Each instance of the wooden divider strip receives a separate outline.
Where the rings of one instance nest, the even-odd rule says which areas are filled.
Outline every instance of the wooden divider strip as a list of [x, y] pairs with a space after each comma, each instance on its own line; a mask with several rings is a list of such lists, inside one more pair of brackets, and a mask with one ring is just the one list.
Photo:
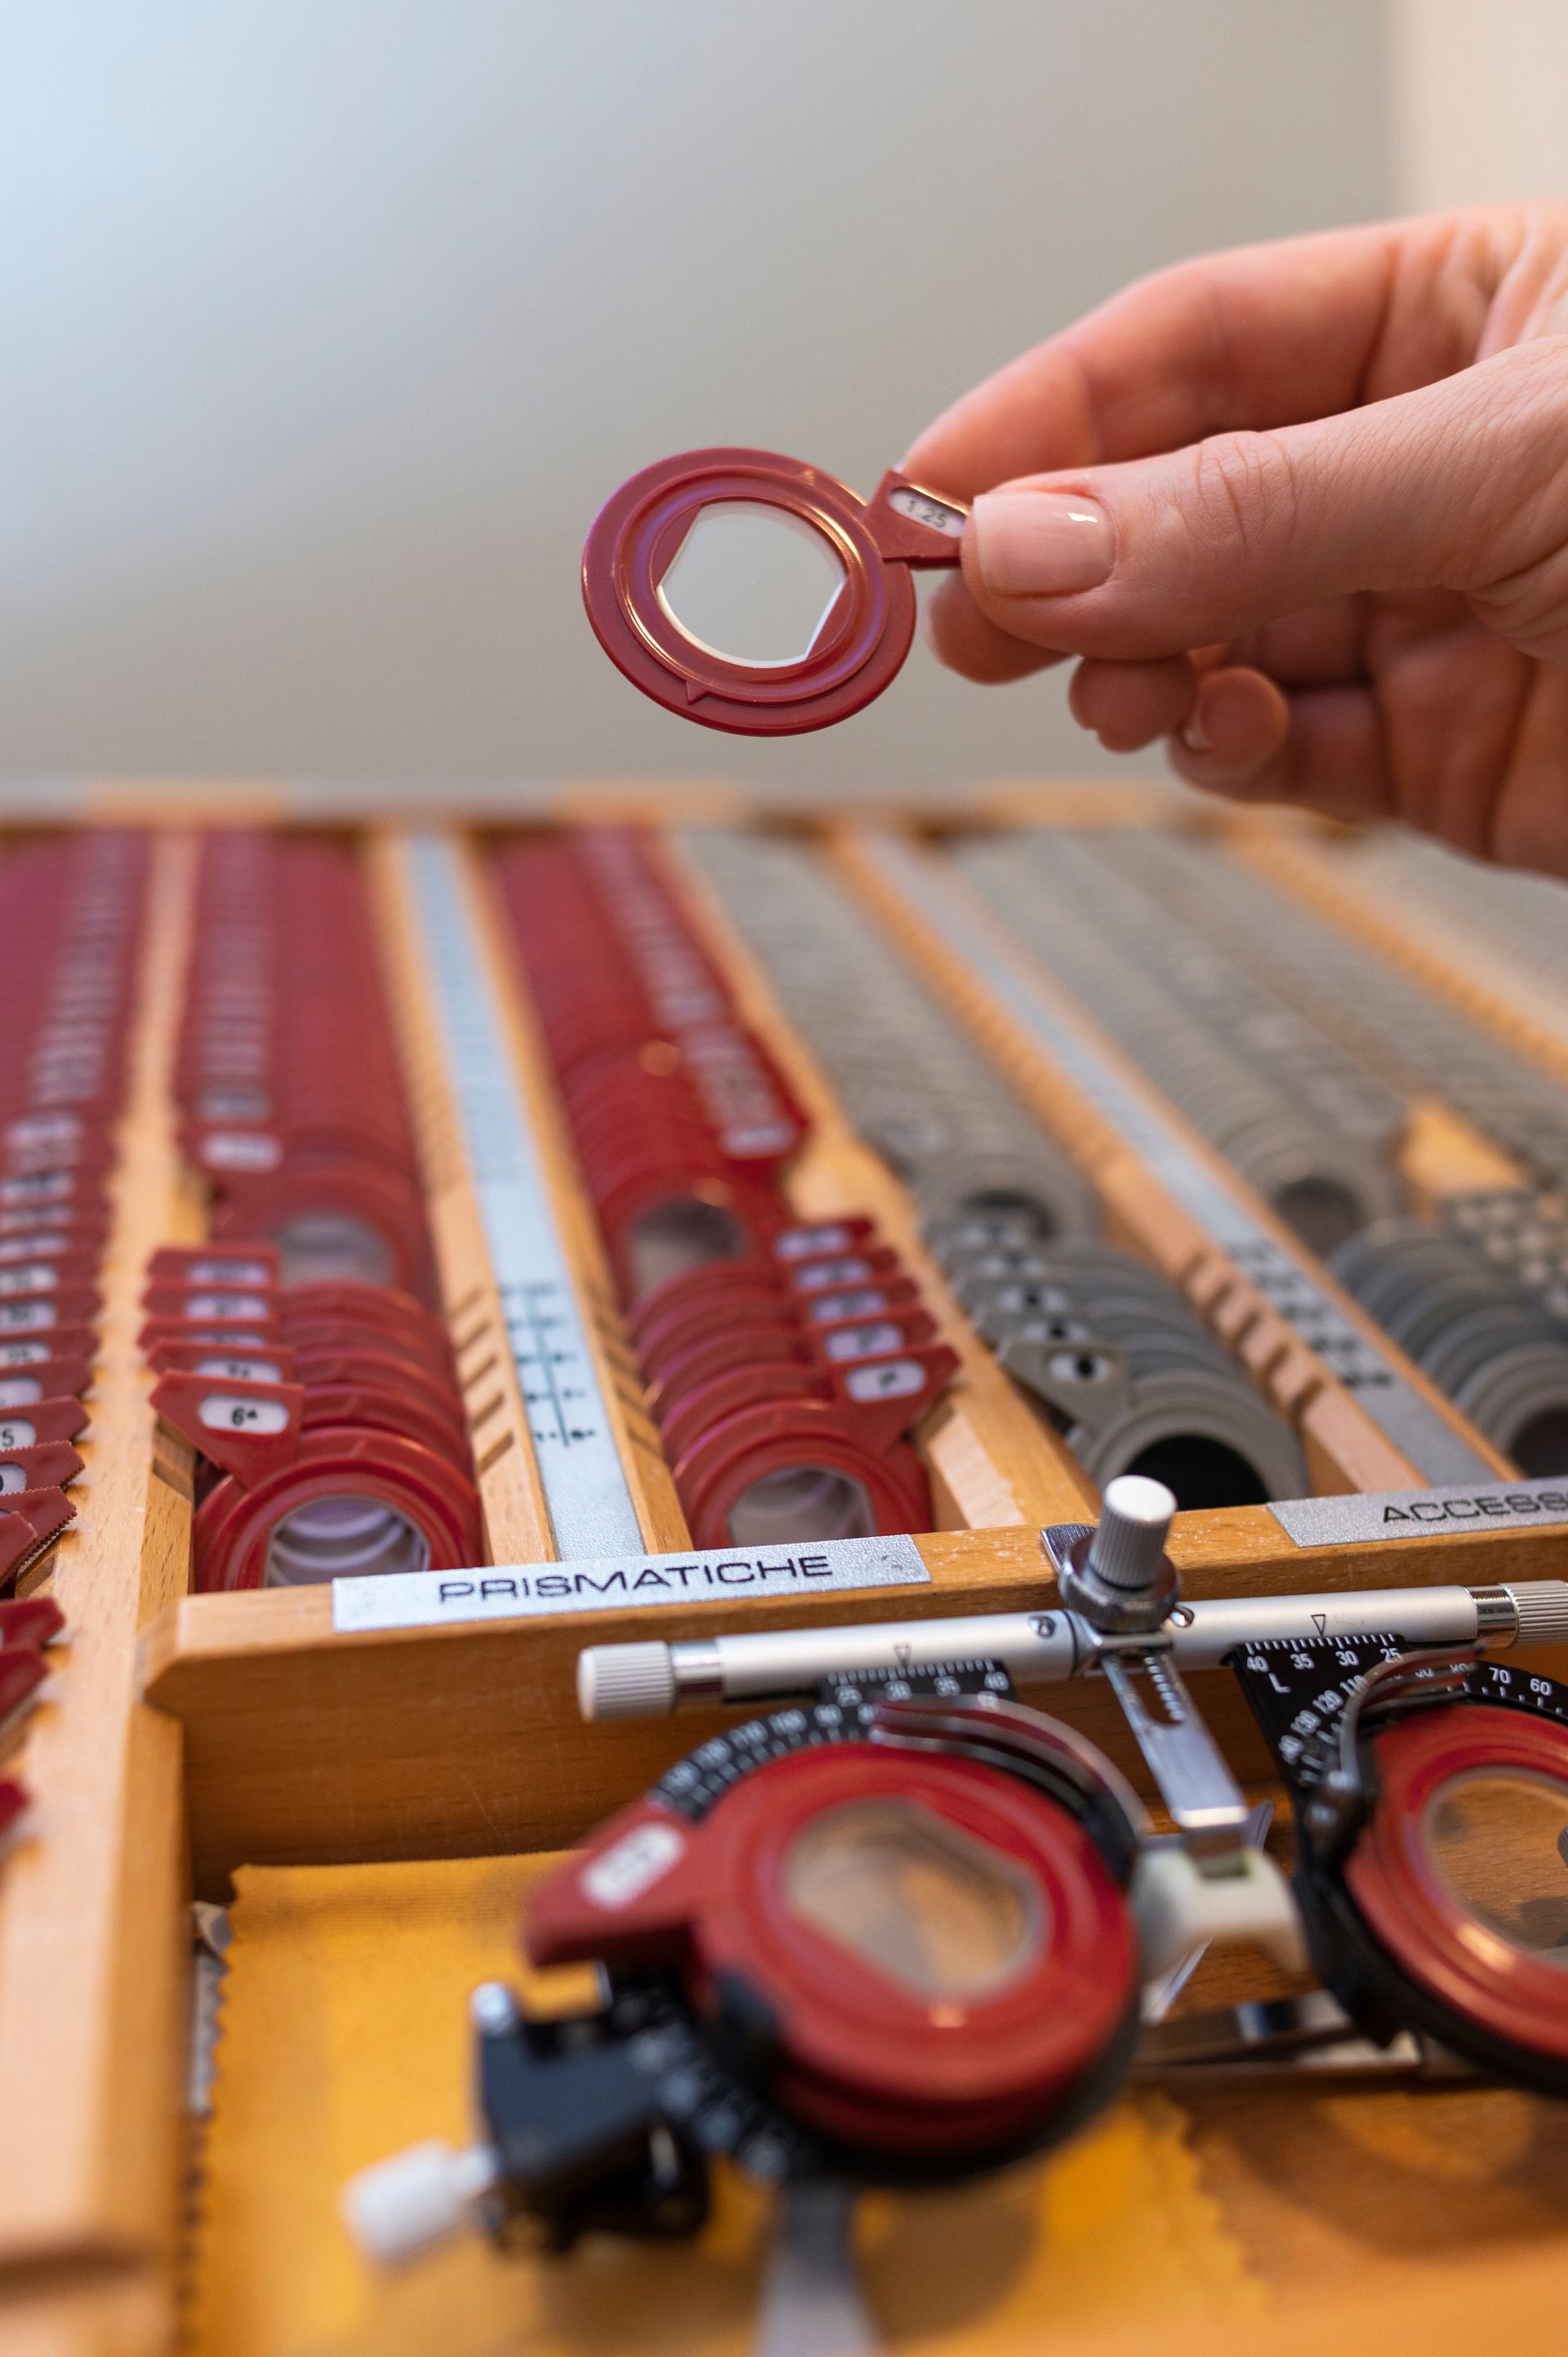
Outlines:
[[1094, 1486], [1063, 1444], [1028, 1407], [973, 1329], [925, 1246], [912, 1198], [884, 1160], [860, 1138], [810, 1049], [792, 1025], [728, 913], [680, 844], [667, 837], [662, 848], [687, 912], [725, 975], [741, 1018], [765, 1043], [811, 1123], [811, 1135], [785, 1178], [789, 1201], [801, 1219], [819, 1220], [867, 1212], [907, 1265], [942, 1335], [959, 1355], [960, 1370], [947, 1396], [926, 1420], [917, 1440], [933, 1479], [938, 1528], [995, 1528], [1081, 1518], [1097, 1499]]
[[[1328, 1366], [1167, 1190], [1069, 1077], [1022, 1028], [988, 985], [935, 934], [875, 860], [874, 839], [840, 833], [832, 851], [842, 872], [938, 988], [1101, 1190], [1113, 1237], [1152, 1262], [1181, 1287], [1265, 1394], [1301, 1432], [1314, 1484], [1318, 1491], [1394, 1490], [1420, 1484], [1427, 1476], [1380, 1429]], [[1026, 950], [1008, 939], [1008, 957], [1033, 991], [1090, 1045], [1097, 1059], [1178, 1137], [1187, 1153], [1244, 1205], [1249, 1217], [1314, 1283], [1348, 1325], [1359, 1331], [1480, 1463], [1503, 1473], [1510, 1467], [1315, 1262], [1219, 1156]], [[1003, 936], [1002, 921], [976, 899], [975, 919]], [[968, 906], [973, 897], [960, 876], [942, 882]]]
[[1520, 1167], [1443, 1101], [1426, 1095], [1410, 1101], [1408, 1125], [1399, 1155], [1400, 1170], [1419, 1209], [1433, 1213], [1449, 1198], [1468, 1193], [1517, 1188], [1528, 1183]]
[[194, 845], [176, 834], [155, 846], [139, 1010], [130, 1040], [130, 1091], [111, 1189], [113, 1208], [85, 1471], [73, 1491], [80, 1518], [59, 1543], [51, 1584], [69, 1622], [48, 1702], [36, 1715], [18, 1768], [37, 1800], [37, 1828], [0, 1867], [0, 2293], [39, 2276], [145, 2265], [166, 2282], [178, 2226], [189, 1946], [178, 1725], [135, 1699], [135, 1652], [141, 1629], [185, 1595], [189, 1573], [190, 1464], [176, 1451], [155, 1461], [148, 1380], [136, 1347], [146, 1258], [161, 1242], [194, 1240], [199, 1229], [177, 1157], [169, 1084], [188, 934]]

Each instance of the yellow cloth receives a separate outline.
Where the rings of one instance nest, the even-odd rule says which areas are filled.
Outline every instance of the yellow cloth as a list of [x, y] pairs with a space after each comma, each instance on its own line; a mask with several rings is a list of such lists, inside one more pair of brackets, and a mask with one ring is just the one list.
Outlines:
[[[193, 2320], [196, 2357], [746, 2357], [768, 2235], [768, 2201], [733, 2172], [720, 2179], [714, 2219], [697, 2244], [656, 2247], [593, 2236], [565, 2260], [502, 2257], [477, 2234], [389, 2276], [362, 2264], [338, 2217], [338, 2190], [351, 2173], [423, 2137], [471, 2138], [468, 1992], [482, 1978], [522, 1979], [515, 1936], [522, 1893], [550, 1859], [489, 1859], [242, 1871], [221, 2021], [217, 2097], [201, 2201]], [[857, 2224], [865, 2289], [888, 2346], [911, 2357], [980, 2357], [1037, 2345], [1042, 2330], [1253, 2312], [1262, 2297], [1198, 2181], [1177, 2108], [1157, 2096], [1128, 2101], [1060, 2155], [951, 2193], [865, 2198]]]

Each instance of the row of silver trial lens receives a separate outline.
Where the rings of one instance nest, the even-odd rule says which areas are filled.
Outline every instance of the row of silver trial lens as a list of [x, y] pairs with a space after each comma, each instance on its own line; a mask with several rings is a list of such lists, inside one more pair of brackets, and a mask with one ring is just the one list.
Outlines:
[[[1254, 869], [1239, 873], [1232, 861], [1179, 837], [1160, 837], [1154, 861], [1134, 837], [1101, 851], [1101, 857], [1157, 873], [1167, 905], [1190, 912], [1215, 943], [1286, 996], [1408, 1098], [1439, 1098], [1520, 1165], [1530, 1180], [1547, 1186], [1568, 1184], [1568, 1094], [1554, 1074], [1486, 1023], [1282, 889]], [[1499, 894], [1521, 910], [1518, 953], [1539, 963], [1542, 987], [1549, 986], [1550, 937], [1560, 924], [1560, 911], [1515, 896], [1523, 880], [1495, 874], [1483, 885], [1463, 861], [1448, 860], [1439, 870], [1445, 887], [1458, 885], [1468, 909], [1491, 904]], [[1379, 862], [1409, 864], [1414, 850], [1395, 836], [1356, 856]], [[1471, 937], [1476, 917], [1460, 915], [1463, 938]]]
[[[1403, 1206], [1393, 1158], [1402, 1124], [1390, 1125], [1386, 1111], [1439, 1096], [1535, 1173], [1568, 1168], [1568, 1102], [1549, 1076], [1257, 877], [1240, 875], [1230, 856], [1181, 835], [1113, 829], [1021, 835], [970, 844], [959, 855], [967, 873], [1034, 952], [1087, 997], [1096, 1017], [1328, 1262], [1331, 1271], [1497, 1447], [1532, 1476], [1568, 1470], [1568, 1296], [1541, 1263], [1553, 1204], [1532, 1187], [1478, 1208], [1455, 1198], [1438, 1219]], [[1283, 1129], [1257, 1113], [1259, 1091], [1214, 1079], [1251, 1058], [1266, 1063], [1272, 1042], [1280, 1049], [1279, 1072], [1311, 1112], [1316, 1142], [1304, 1148], [1294, 1177]], [[1336, 1156], [1371, 1149], [1384, 1157], [1381, 1186], [1341, 1186], [1330, 1177]], [[1502, 1265], [1502, 1229], [1510, 1222], [1532, 1240], [1518, 1265]], [[1338, 1062], [1318, 1064], [1298, 1049], [1304, 1034], [1328, 1042]], [[1195, 1059], [1188, 1034], [1211, 1027], [1210, 1049]], [[1288, 1049], [1280, 1012], [1286, 1002], [1298, 1048]], [[1490, 1222], [1484, 1247], [1474, 1222]]]
[[1101, 1025], [1313, 1251], [1324, 1254], [1369, 1221], [1404, 1208], [1396, 1156], [1407, 1116], [1403, 1099], [1269, 985], [1101, 856], [1098, 837], [1054, 829], [960, 845], [957, 861], [1026, 945], [1067, 983]]
[[688, 838], [696, 860], [757, 954], [789, 1016], [811, 1047], [855, 1126], [903, 1178], [922, 1212], [929, 1243], [983, 1336], [1098, 1483], [1134, 1471], [1167, 1481], [1184, 1508], [1240, 1504], [1299, 1494], [1308, 1487], [1298, 1442], [1168, 1281], [1129, 1254], [1093, 1238], [1099, 1210], [1088, 1183], [837, 878], [821, 854], [797, 838], [705, 829]]
[[1568, 1202], [1523, 1189], [1451, 1199], [1440, 1225], [1403, 1218], [1377, 1222], [1344, 1245], [1330, 1263], [1333, 1272], [1438, 1386], [1528, 1475], [1541, 1478], [1568, 1470]]

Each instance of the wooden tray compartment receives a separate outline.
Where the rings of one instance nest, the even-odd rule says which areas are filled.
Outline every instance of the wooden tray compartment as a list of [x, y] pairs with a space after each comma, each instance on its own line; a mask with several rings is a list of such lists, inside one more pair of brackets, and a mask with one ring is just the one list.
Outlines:
[[[571, 1694], [578, 1647], [647, 1633], [671, 1640], [736, 1626], [1015, 1608], [1047, 1595], [1036, 1523], [1082, 1513], [1085, 1483], [973, 1340], [920, 1247], [904, 1191], [861, 1144], [694, 877], [691, 905], [817, 1125], [792, 1183], [803, 1215], [868, 1208], [910, 1262], [964, 1361], [951, 1406], [923, 1437], [950, 1526], [919, 1539], [930, 1587], [582, 1616], [371, 1636], [335, 1636], [322, 1592], [184, 1596], [188, 1462], [154, 1448], [144, 1381], [129, 1346], [146, 1252], [199, 1231], [199, 1214], [175, 1163], [166, 1080], [188, 910], [191, 845], [172, 826], [158, 847], [159, 920], [152, 936], [93, 1437], [92, 1491], [53, 1574], [81, 1630], [31, 1738], [30, 1780], [81, 1799], [78, 1846], [10, 1859], [0, 1879], [0, 2334], [52, 2357], [167, 2349], [182, 2145], [185, 1840], [199, 1889], [224, 1897], [235, 1867], [499, 1856], [567, 1842], [701, 1737], [703, 1719], [585, 1729]], [[1274, 2347], [1405, 2306], [1455, 2344], [1505, 2292], [1521, 2330], [1568, 2281], [1557, 2208], [1520, 2195], [1517, 2156], [1559, 2149], [1561, 2114], [1517, 2096], [1470, 2095], [1438, 2137], [1469, 2139], [1475, 2164], [1444, 2191], [1417, 2098], [1357, 2093], [1284, 2110], [1262, 2094], [1192, 2102], [1166, 2157], [1196, 2150], [1203, 2194], [1294, 2311], [1223, 2298], [1170, 2309], [1163, 2344], [1249, 2345], [1264, 2314]], [[467, 1378], [493, 1557], [542, 1562], [553, 1552], [473, 1200], [473, 1184], [428, 1013], [403, 838], [382, 831], [365, 840], [413, 1097], [446, 1302]], [[869, 888], [853, 832], [829, 850], [1098, 1180], [1124, 1237], [1185, 1282], [1267, 1383], [1290, 1390], [1293, 1348], [1141, 1175], [1106, 1154], [1083, 1105], [942, 968], [929, 942]], [[1180, 1517], [1173, 1544], [1192, 1595], [1555, 1576], [1565, 1550], [1549, 1528], [1303, 1551], [1263, 1508]], [[686, 1536], [645, 1445], [597, 1238], [583, 1211], [536, 1039], [509, 978], [478, 848], [461, 853], [478, 933], [508, 1009], [515, 1075], [549, 1157], [576, 1274], [623, 1409], [622, 1454], [641, 1468], [645, 1544], [679, 1549]], [[710, 2313], [711, 2275], [670, 2253], [658, 2281], [619, 2270], [628, 2299], [663, 2302], [664, 2335], [614, 2321], [629, 2311], [542, 2283], [526, 2347], [742, 2348], [737, 2308]], [[886, 2309], [895, 2345], [953, 2356], [1038, 2342], [1110, 2351], [1122, 2337], [1114, 2301], [1012, 2308], [999, 2296]], [[1324, 1487], [1418, 1487], [1371, 1449], [1314, 1368], [1294, 1397], [1316, 1421]], [[1023, 2232], [1015, 2199], [1003, 2189], [966, 2214], [897, 2230], [987, 2251], [998, 2219]], [[736, 813], [735, 797], [605, 793], [594, 813], [669, 820]], [[1100, 1691], [1083, 1685], [1040, 1696], [1133, 1764]], [[1262, 1770], [1227, 1679], [1205, 1679], [1203, 1702], [1246, 1773]], [[996, 793], [996, 818], [1083, 816], [1085, 789]], [[1476, 2204], [1509, 2251], [1495, 2262], [1454, 2224]], [[1348, 2143], [1384, 2160], [1326, 2194]], [[1315, 2167], [1327, 2225], [1305, 2226]], [[1150, 805], [1129, 803], [1108, 823], [1145, 823]], [[134, 1699], [131, 1656], [140, 1641], [144, 1684]], [[375, 2338], [345, 2348], [440, 2345]], [[1151, 2314], [1126, 2315], [1145, 2346]], [[1108, 2263], [1135, 2274], [1131, 2244]]]

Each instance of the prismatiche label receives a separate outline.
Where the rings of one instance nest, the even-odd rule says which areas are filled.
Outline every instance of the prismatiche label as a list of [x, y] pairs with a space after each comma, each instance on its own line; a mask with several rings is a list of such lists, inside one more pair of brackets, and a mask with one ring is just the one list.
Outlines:
[[902, 1535], [847, 1539], [791, 1547], [694, 1550], [685, 1555], [654, 1555], [337, 1579], [333, 1584], [334, 1631], [350, 1632], [574, 1612], [588, 1612], [742, 1597], [929, 1584], [930, 1575], [911, 1538]]
[[1296, 1544], [1312, 1547], [1428, 1535], [1436, 1531], [1453, 1534], [1465, 1529], [1568, 1523], [1568, 1477], [1545, 1480], [1439, 1487], [1403, 1492], [1335, 1496], [1270, 1503], [1270, 1511]]

